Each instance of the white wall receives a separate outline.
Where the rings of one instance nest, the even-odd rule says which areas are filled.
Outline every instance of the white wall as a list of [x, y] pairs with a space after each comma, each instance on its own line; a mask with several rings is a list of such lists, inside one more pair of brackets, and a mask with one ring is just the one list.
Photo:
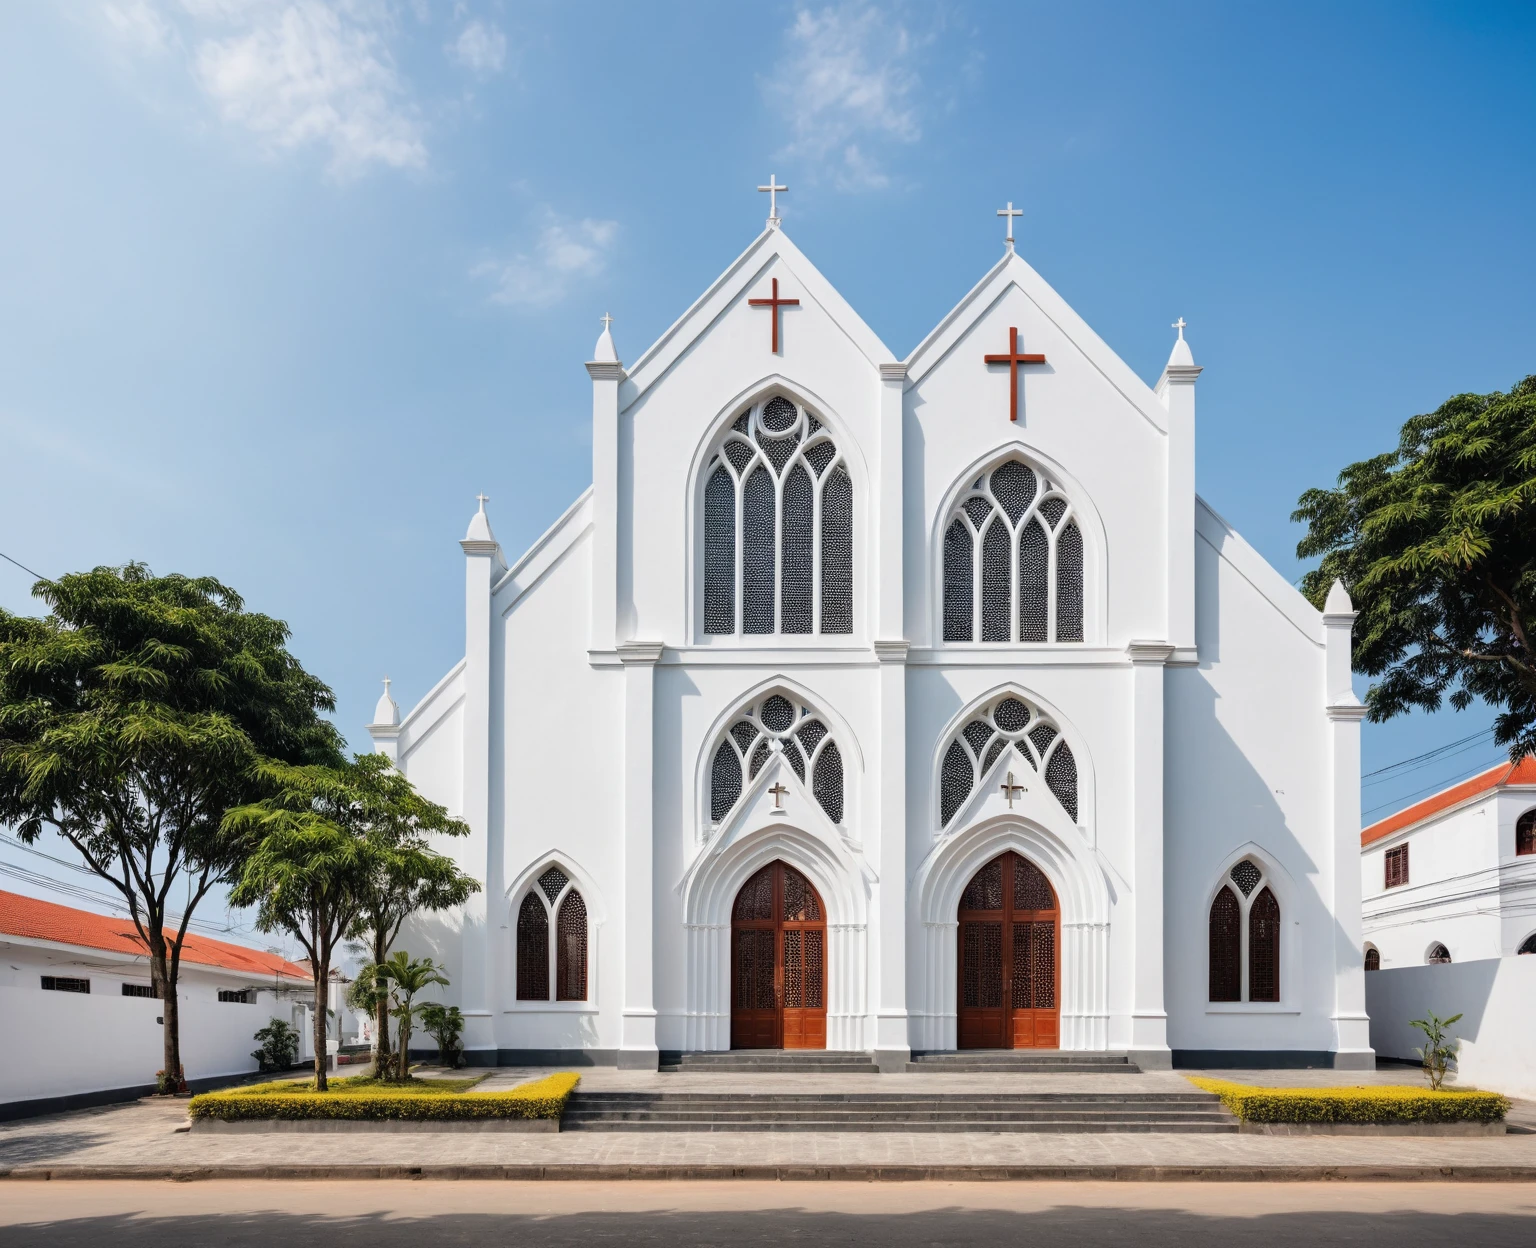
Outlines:
[[[163, 1029], [155, 1020], [162, 1015], [162, 1001], [149, 998], [124, 997], [97, 991], [87, 994], [40, 990], [37, 986], [0, 986], [0, 1019], [4, 1019], [4, 1062], [0, 1064], [0, 1103], [152, 1085], [163, 1060]], [[252, 1035], [275, 1015], [290, 1020], [292, 1006], [285, 1001], [274, 1004], [266, 993], [259, 1004], [226, 1003], [183, 995], [180, 1014], [183, 1063], [188, 1080], [254, 1072], [258, 1065], [249, 1055], [256, 1045]], [[103, 980], [102, 986], [118, 991], [116, 982]]]
[[1424, 1045], [1424, 1035], [1408, 1024], [1432, 1011], [1443, 1018], [1460, 1012], [1463, 1017], [1450, 1031], [1462, 1041], [1457, 1082], [1520, 1097], [1536, 1097], [1536, 956], [1514, 956], [1457, 963], [1382, 970], [1366, 974], [1367, 1004], [1371, 1019], [1371, 1042], [1379, 1056], [1415, 1058], [1415, 1049]]

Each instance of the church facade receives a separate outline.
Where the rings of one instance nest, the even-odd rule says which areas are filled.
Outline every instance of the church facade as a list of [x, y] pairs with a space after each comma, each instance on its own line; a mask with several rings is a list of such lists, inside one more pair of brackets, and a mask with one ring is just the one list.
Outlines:
[[862, 1051], [898, 1071], [912, 1052], [1025, 1047], [1127, 1052], [1139, 1062], [1371, 1064], [1362, 972], [1358, 705], [1349, 684], [1350, 605], [1340, 586], [1320, 614], [1194, 493], [1196, 364], [1182, 331], [1155, 387], [1139, 379], [1012, 247], [906, 359], [899, 361], [773, 221], [651, 349], [626, 366], [605, 327], [591, 362], [594, 484], [528, 551], [509, 560], [482, 505], [464, 538], [466, 655], [403, 719], [386, 691], [369, 732], [420, 790], [466, 820], [473, 833], [447, 847], [484, 887], [461, 912], [417, 919], [400, 944], [447, 962], [472, 1062], [564, 1061], [655, 1067], [659, 1052], [759, 1047]]

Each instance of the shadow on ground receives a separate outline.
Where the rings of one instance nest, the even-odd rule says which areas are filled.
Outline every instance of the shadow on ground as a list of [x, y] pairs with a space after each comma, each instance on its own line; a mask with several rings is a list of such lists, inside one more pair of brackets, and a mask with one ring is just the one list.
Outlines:
[[[1079, 1248], [1132, 1243], [1138, 1248], [1181, 1248], [1291, 1245], [1399, 1248], [1408, 1243], [1468, 1243], [1490, 1248], [1536, 1243], [1536, 1217], [1494, 1213], [1448, 1215], [1409, 1211], [1386, 1214], [1317, 1209], [1259, 1216], [1221, 1216], [1181, 1210], [1061, 1205], [1031, 1212], [967, 1207], [870, 1214], [765, 1208], [720, 1212], [574, 1212], [554, 1215], [446, 1213], [428, 1218], [375, 1214], [351, 1218], [296, 1215], [279, 1210], [196, 1216], [125, 1215], [58, 1219], [3, 1227], [6, 1248], [142, 1245], [163, 1248], [215, 1244], [222, 1248], [289, 1243], [325, 1244], [327, 1248], [418, 1248], [422, 1245], [515, 1245], [519, 1248], [597, 1248], [608, 1245], [663, 1245], [667, 1248], [766, 1248], [877, 1245], [881, 1248], [977, 1245]], [[50, 1184], [67, 1216], [71, 1183]], [[768, 1199], [791, 1199], [794, 1192], [771, 1184]], [[442, 1184], [443, 1204], [452, 1205], [453, 1184]], [[1233, 1205], [1242, 1205], [1241, 1187], [1232, 1186]]]

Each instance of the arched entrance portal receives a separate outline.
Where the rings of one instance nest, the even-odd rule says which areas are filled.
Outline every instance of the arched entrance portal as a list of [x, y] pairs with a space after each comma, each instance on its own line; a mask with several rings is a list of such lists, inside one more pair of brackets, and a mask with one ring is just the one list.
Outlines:
[[988, 862], [970, 880], [959, 903], [958, 1045], [959, 1049], [1059, 1048], [1060, 1027], [1059, 908], [1054, 890], [1039, 868], [1011, 850]]
[[732, 987], [731, 1048], [825, 1049], [826, 1045], [826, 910], [816, 890], [802, 874], [782, 862], [774, 861], [749, 878], [737, 894], [732, 914]]

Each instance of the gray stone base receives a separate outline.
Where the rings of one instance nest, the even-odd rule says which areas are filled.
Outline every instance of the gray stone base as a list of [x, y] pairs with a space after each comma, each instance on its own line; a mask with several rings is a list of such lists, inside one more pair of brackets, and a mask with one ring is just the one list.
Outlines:
[[362, 1133], [402, 1134], [428, 1133], [559, 1133], [559, 1119], [382, 1120], [313, 1119], [299, 1120], [275, 1119], [228, 1121], [198, 1118], [192, 1120], [190, 1131], [200, 1134], [334, 1133], [339, 1134]]
[[875, 1049], [872, 1054], [872, 1058], [882, 1074], [895, 1073], [905, 1073], [907, 1064], [911, 1059], [911, 1050], [907, 1048], [894, 1048], [892, 1049]]
[[1277, 1136], [1323, 1135], [1342, 1136], [1499, 1136], [1506, 1134], [1506, 1124], [1502, 1121], [1491, 1123], [1471, 1122], [1370, 1124], [1360, 1123], [1316, 1123], [1296, 1124], [1274, 1123], [1240, 1123], [1240, 1133]]
[[659, 1050], [655, 1048], [639, 1049], [621, 1049], [616, 1053], [616, 1065], [618, 1069], [656, 1071], [659, 1067]]
[[1173, 1051], [1167, 1047], [1162, 1049], [1128, 1050], [1127, 1055], [1130, 1062], [1144, 1071], [1151, 1070], [1170, 1070], [1173, 1066]]

